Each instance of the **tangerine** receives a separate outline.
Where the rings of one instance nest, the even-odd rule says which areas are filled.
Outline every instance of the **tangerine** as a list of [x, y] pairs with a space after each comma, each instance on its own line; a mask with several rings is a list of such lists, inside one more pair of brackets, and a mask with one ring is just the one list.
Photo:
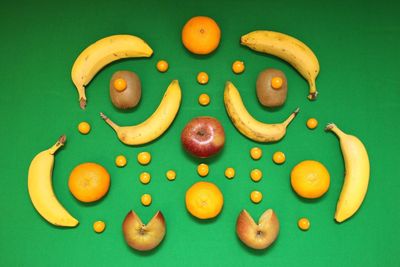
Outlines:
[[200, 219], [208, 219], [216, 217], [221, 211], [223, 206], [223, 195], [219, 188], [213, 183], [209, 182], [205, 182], [201, 181], [194, 184], [187, 190], [185, 199], [186, 205], [187, 210], [194, 216]]

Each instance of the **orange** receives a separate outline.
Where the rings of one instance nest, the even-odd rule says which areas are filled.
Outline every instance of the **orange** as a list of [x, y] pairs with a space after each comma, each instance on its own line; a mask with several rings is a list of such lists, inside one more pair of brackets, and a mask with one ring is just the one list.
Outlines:
[[221, 34], [220, 28], [216, 22], [212, 18], [204, 16], [196, 16], [187, 21], [182, 30], [182, 42], [186, 49], [195, 54], [204, 55], [208, 54], [214, 51], [218, 46], [220, 42]]
[[83, 202], [93, 202], [98, 200], [104, 197], [108, 191], [110, 186], [110, 176], [106, 169], [102, 166], [98, 164], [88, 162], [90, 163], [83, 163], [75, 167], [72, 171], [69, 178], [68, 185], [70, 190], [74, 197]]
[[330, 175], [328, 171], [324, 165], [317, 161], [310, 160], [306, 160], [301, 162], [294, 167], [291, 172], [291, 184], [293, 189], [298, 195], [302, 197], [311, 199], [318, 198], [325, 194], [329, 188], [330, 182]]
[[216, 217], [221, 211], [223, 206], [223, 195], [219, 188], [213, 183], [209, 182], [198, 182], [194, 184], [187, 190], [185, 199], [186, 205], [187, 210], [194, 216], [200, 219], [208, 219]]

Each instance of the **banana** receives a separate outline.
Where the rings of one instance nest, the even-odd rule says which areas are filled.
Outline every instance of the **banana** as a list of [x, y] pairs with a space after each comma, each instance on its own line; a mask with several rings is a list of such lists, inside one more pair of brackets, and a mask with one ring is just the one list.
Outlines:
[[227, 112], [232, 122], [237, 129], [244, 135], [250, 139], [260, 142], [274, 142], [278, 141], [283, 138], [286, 133], [286, 128], [295, 117], [299, 111], [298, 107], [284, 122], [277, 124], [268, 124], [258, 121], [251, 116], [244, 105], [242, 99], [238, 90], [229, 80], [226, 84], [224, 94], [224, 101]]
[[78, 220], [71, 216], [69, 212], [60, 204], [54, 193], [52, 186], [52, 175], [54, 163], [54, 155], [59, 148], [64, 145], [66, 138], [64, 134], [52, 147], [37, 154], [32, 161], [29, 168], [28, 177], [28, 189], [31, 200], [35, 208], [43, 218], [52, 224], [57, 226], [72, 227], [76, 226], [78, 224]]
[[246, 46], [253, 50], [273, 55], [278, 57], [290, 63], [309, 83], [309, 92], [308, 99], [315, 100], [318, 93], [316, 87], [315, 81], [318, 75], [320, 69], [318, 59], [309, 47], [299, 40], [291, 36], [282, 33], [270, 31], [259, 30], [251, 32], [241, 37], [241, 44]]
[[113, 128], [121, 142], [128, 145], [139, 145], [151, 142], [163, 134], [169, 127], [172, 123], [179, 109], [181, 101], [181, 91], [178, 80], [173, 80], [167, 89], [157, 109], [148, 119], [141, 123], [136, 125], [122, 127], [116, 124], [107, 117], [104, 113], [99, 113], [108, 125]]
[[113, 35], [99, 40], [86, 48], [82, 51], [75, 61], [73, 65], [71, 74], [72, 80], [79, 94], [80, 107], [84, 109], [87, 101], [85, 92], [85, 88], [99, 71], [104, 67], [110, 63], [123, 58], [149, 57], [153, 54], [153, 50], [151, 48], [145, 41], [138, 37], [131, 35]]
[[361, 141], [357, 137], [347, 134], [342, 131], [334, 124], [330, 122], [325, 129], [334, 133], [338, 136], [345, 164], [345, 173], [344, 182], [337, 205], [335, 216], [335, 220], [338, 222], [343, 222], [355, 214], [360, 207], [365, 197], [368, 187], [370, 172], [370, 165], [368, 155], [365, 147]]

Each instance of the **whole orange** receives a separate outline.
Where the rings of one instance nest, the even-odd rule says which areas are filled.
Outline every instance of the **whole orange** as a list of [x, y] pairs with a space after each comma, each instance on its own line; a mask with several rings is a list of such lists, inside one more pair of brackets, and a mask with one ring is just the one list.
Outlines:
[[96, 201], [100, 199], [106, 195], [109, 189], [110, 185], [110, 176], [106, 169], [102, 166], [98, 164], [89, 162], [87, 163], [83, 163], [75, 167], [72, 171], [69, 178], [68, 184], [70, 191], [74, 197], [83, 202], [92, 202]]
[[182, 30], [182, 42], [186, 49], [195, 54], [204, 55], [208, 54], [214, 51], [218, 46], [220, 42], [221, 35], [221, 31], [218, 25], [212, 18], [204, 16], [196, 16], [187, 21]]
[[307, 160], [301, 162], [294, 167], [291, 172], [291, 184], [293, 189], [298, 195], [302, 197], [311, 199], [318, 198], [325, 194], [329, 188], [330, 182], [330, 175], [328, 171], [325, 166], [321, 163], [317, 161], [311, 160]]
[[222, 193], [218, 187], [214, 183], [201, 181], [194, 184], [187, 190], [185, 199], [186, 203], [186, 207], [189, 212], [194, 216], [200, 219], [208, 219], [216, 217], [221, 211], [224, 202]]

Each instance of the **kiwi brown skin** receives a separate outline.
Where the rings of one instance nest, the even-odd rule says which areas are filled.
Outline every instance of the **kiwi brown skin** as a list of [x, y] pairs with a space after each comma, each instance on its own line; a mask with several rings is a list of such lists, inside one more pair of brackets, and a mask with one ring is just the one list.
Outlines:
[[[281, 71], [277, 69], [269, 68], [262, 71], [258, 76], [256, 84], [256, 89], [257, 97], [261, 105], [270, 108], [274, 108], [282, 106], [285, 102], [287, 97], [287, 80], [285, 74]], [[278, 90], [273, 88], [271, 84], [271, 80], [275, 77], [281, 77], [283, 81], [282, 87]]]
[[[137, 106], [141, 98], [141, 83], [140, 79], [136, 73], [129, 71], [116, 71], [113, 75], [110, 81], [110, 95], [111, 101], [116, 108], [123, 109], [129, 109], [133, 108]], [[114, 88], [114, 80], [121, 78], [125, 80], [127, 84], [126, 90], [119, 91]]]

